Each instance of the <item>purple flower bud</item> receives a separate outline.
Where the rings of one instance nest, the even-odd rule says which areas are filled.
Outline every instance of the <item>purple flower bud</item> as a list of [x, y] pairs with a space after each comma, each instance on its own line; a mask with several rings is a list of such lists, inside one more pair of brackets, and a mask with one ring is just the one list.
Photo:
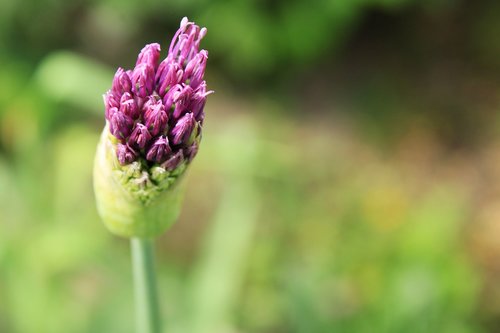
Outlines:
[[146, 157], [147, 160], [152, 162], [161, 163], [165, 161], [170, 153], [171, 153], [171, 149], [169, 145], [168, 138], [164, 136], [160, 136], [151, 146], [148, 151]]
[[178, 150], [177, 152], [173, 154], [163, 163], [161, 165], [164, 169], [168, 171], [172, 171], [176, 169], [184, 160], [183, 150]]
[[151, 139], [152, 137], [148, 130], [146, 126], [140, 123], [137, 123], [128, 140], [128, 142], [131, 146], [141, 148], [139, 149], [144, 149]]
[[172, 54], [177, 54], [178, 46], [178, 39], [181, 34], [185, 31], [188, 25], [193, 24], [193, 22], [189, 22], [187, 17], [184, 17], [181, 21], [179, 29], [176, 32], [173, 38], [172, 39], [169, 49], [169, 55]]
[[189, 85], [194, 89], [195, 89], [200, 85], [203, 80], [203, 78], [206, 66], [206, 62], [208, 57], [208, 53], [206, 50], [202, 50], [194, 57], [188, 63], [184, 71], [183, 81], [189, 81]]
[[206, 28], [202, 29], [198, 26], [194, 24], [190, 24], [186, 29], [185, 35], [189, 35], [188, 36], [185, 43], [180, 48], [180, 57], [184, 60], [190, 61], [198, 52], [201, 39], [206, 35]]
[[106, 94], [103, 95], [103, 99], [106, 107], [118, 107], [119, 105], [120, 96], [115, 95], [110, 89]]
[[179, 30], [185, 31], [184, 30], [187, 26], [189, 24], [193, 24], [193, 22], [189, 22], [188, 18], [186, 17], [184, 17], [181, 19], [180, 26]]
[[118, 112], [118, 108], [114, 107], [111, 108], [106, 110], [106, 118], [109, 122], [110, 121], [112, 117], [114, 114], [114, 113]]
[[130, 134], [132, 129], [133, 123], [134, 123], [132, 119], [120, 111], [116, 111], [111, 115], [111, 119], [109, 120], [110, 128], [110, 132], [117, 138], [121, 140], [125, 140]]
[[183, 71], [181, 67], [177, 62], [171, 61], [171, 59], [167, 57], [161, 64], [156, 76], [157, 77], [158, 93], [163, 97], [169, 88], [170, 88], [181, 82], [183, 77]]
[[158, 69], [158, 62], [160, 55], [160, 51], [161, 49], [159, 44], [157, 43], [153, 43], [151, 44], [147, 44], [141, 51], [139, 55], [136, 63], [136, 67], [140, 65], [141, 64], [147, 64], [149, 65], [156, 70], [157, 67]]
[[140, 113], [144, 106], [145, 102], [147, 101], [148, 97], [144, 98], [140, 97], [136, 95], [134, 99], [138, 107]]
[[198, 152], [199, 148], [199, 143], [197, 142], [195, 142], [188, 147], [184, 149], [184, 156], [186, 156], [188, 162], [192, 161]]
[[197, 121], [201, 121], [204, 117], [204, 113], [203, 111], [206, 101], [206, 97], [204, 96], [197, 96], [193, 101], [191, 105], [191, 109]]
[[122, 95], [120, 102], [120, 111], [124, 113], [126, 115], [133, 119], [137, 119], [140, 115], [140, 111], [138, 107], [136, 102], [133, 97], [130, 93], [127, 92]]
[[148, 64], [142, 63], [136, 66], [132, 74], [132, 81], [134, 92], [140, 97], [144, 98], [149, 95], [153, 92], [155, 75], [154, 67]]
[[180, 27], [174, 36], [170, 45], [169, 50], [169, 57], [178, 61], [178, 63], [184, 66], [185, 61], [189, 62], [198, 52], [201, 39], [205, 36], [207, 31], [206, 28], [199, 29], [201, 28], [192, 22], [190, 22], [185, 17], [181, 22]]
[[165, 132], [167, 126], [168, 120], [168, 116], [162, 103], [160, 100], [153, 102], [149, 102], [144, 106], [148, 106], [144, 114], [144, 121], [147, 128], [150, 132], [154, 136]]
[[137, 153], [131, 148], [127, 145], [126, 145], [119, 143], [117, 145], [116, 152], [119, 163], [122, 165], [128, 164], [134, 161], [137, 157]]
[[112, 85], [112, 90], [116, 95], [120, 95], [124, 93], [125, 92], [130, 92], [132, 87], [131, 81], [129, 75], [122, 68], [118, 68], [118, 69], [114, 77]]
[[117, 99], [114, 94], [110, 91], [107, 92], [107, 93], [103, 95], [103, 97], [105, 108], [105, 117], [108, 121], [110, 118], [110, 109], [113, 108], [118, 108], [120, 104], [119, 101], [119, 97], [117, 101]]
[[197, 43], [198, 41], [198, 45], [205, 36], [207, 32], [207, 28], [206, 27], [202, 27], [204, 28], [201, 28], [199, 33]]
[[182, 91], [182, 87], [180, 84], [176, 84], [167, 91], [163, 98], [163, 103], [165, 107], [166, 110], [170, 110], [174, 102], [174, 97], [179, 93]]
[[178, 121], [174, 127], [171, 132], [171, 136], [172, 144], [177, 145], [181, 144], [190, 145], [194, 140], [197, 134], [198, 130], [198, 125], [196, 120], [194, 117], [193, 113], [188, 113], [178, 120]]
[[193, 89], [188, 85], [184, 85], [180, 91], [177, 91], [173, 93], [173, 101], [175, 104], [175, 108], [173, 114], [174, 118], [178, 119], [183, 113], [187, 111], [193, 92]]
[[187, 37], [183, 39], [181, 45], [180, 44], [179, 57], [179, 61], [182, 65], [185, 62], [189, 62], [197, 51], [194, 44], [196, 36], [196, 30], [190, 29], [190, 33], [186, 35]]
[[197, 121], [201, 121], [203, 117], [203, 110], [205, 105], [206, 99], [206, 97], [210, 94], [214, 92], [212, 91], [206, 91], [206, 83], [203, 81], [193, 95], [192, 99], [191, 100], [191, 104], [189, 108], [194, 115]]
[[166, 58], [160, 62], [159, 66], [156, 71], [155, 76], [155, 81], [157, 85], [158, 85], [161, 80], [163, 80], [163, 79], [166, 74], [167, 66], [169, 63]]
[[149, 96], [145, 99], [142, 100], [144, 101], [142, 107], [143, 114], [147, 114], [152, 107], [156, 105], [158, 100], [153, 96]]

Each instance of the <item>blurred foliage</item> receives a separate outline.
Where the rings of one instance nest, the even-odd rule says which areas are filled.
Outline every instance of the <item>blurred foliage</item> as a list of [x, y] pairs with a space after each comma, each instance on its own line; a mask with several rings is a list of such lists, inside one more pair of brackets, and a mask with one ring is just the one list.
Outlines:
[[91, 184], [93, 156], [103, 121], [101, 94], [109, 87], [115, 66], [130, 67], [144, 42], [167, 41], [184, 14], [210, 29], [205, 46], [210, 52], [208, 82], [217, 91], [208, 101], [204, 138], [200, 154], [189, 173], [187, 195], [181, 219], [158, 243], [158, 271], [166, 332], [326, 332], [497, 332], [500, 321], [500, 290], [496, 282], [500, 277], [499, 216], [500, 152], [498, 107], [499, 75], [498, 2], [388, 0], [296, 1], [121, 1], [1, 0], [0, 9], [0, 187], [0, 332], [133, 332], [132, 297], [128, 242], [109, 235], [97, 218]]
[[60, 0], [40, 1], [23, 1], [4, 0], [0, 6], [5, 46], [33, 58], [39, 57], [56, 48], [72, 48], [87, 47], [100, 56], [106, 55], [113, 60], [121, 59], [108, 52], [119, 51], [131, 55], [137, 52], [130, 44], [140, 47], [143, 43], [142, 37], [146, 31], [149, 37], [165, 40], [164, 29], [174, 29], [180, 16], [187, 14], [210, 28], [210, 35], [206, 42], [206, 46], [221, 67], [240, 80], [255, 80], [270, 76], [278, 71], [300, 68], [326, 52], [338, 48], [354, 28], [367, 8], [383, 8], [387, 11], [397, 10], [410, 5], [429, 9], [453, 6], [456, 0], [421, 1], [409, 0], [318, 0], [311, 4], [301, 0], [285, 1], [210, 1], [201, 0], [163, 2], [159, 1], [142, 1], [139, 7], [135, 1], [119, 1], [115, 0], [89, 1], [80, 0], [69, 2]]

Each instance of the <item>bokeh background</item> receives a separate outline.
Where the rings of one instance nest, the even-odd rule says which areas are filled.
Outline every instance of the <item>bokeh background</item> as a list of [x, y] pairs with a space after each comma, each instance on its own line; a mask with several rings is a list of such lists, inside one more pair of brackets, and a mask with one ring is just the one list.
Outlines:
[[131, 67], [144, 43], [160, 42], [165, 50], [183, 15], [209, 29], [202, 46], [210, 51], [206, 80], [215, 93], [208, 99], [203, 143], [189, 174], [186, 197], [179, 222], [157, 242], [157, 264], [165, 331], [174, 333], [487, 332], [500, 332], [500, 1], [431, 0], [250, 0], [128, 1], [0, 0], [0, 333], [134, 332], [133, 305], [129, 243], [108, 233], [97, 217], [92, 188], [92, 162], [99, 134], [104, 124], [102, 94], [109, 88], [116, 66]]

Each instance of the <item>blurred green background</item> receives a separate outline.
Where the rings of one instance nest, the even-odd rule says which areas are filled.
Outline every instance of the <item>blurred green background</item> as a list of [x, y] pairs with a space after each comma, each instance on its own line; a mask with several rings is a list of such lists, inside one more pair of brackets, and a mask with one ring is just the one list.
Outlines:
[[129, 243], [108, 233], [97, 217], [92, 188], [92, 160], [105, 117], [101, 95], [109, 88], [116, 66], [131, 68], [143, 44], [158, 41], [165, 50], [183, 15], [209, 29], [203, 45], [210, 53], [206, 79], [216, 93], [208, 98], [203, 144], [191, 169], [182, 214], [177, 224], [157, 242], [157, 256], [160, 296], [166, 332], [178, 333], [483, 332], [500, 332], [500, 1], [423, 0], [287, 0], [189, 1], [57, 0], [0, 0], [0, 333], [130, 332], [134, 330]]

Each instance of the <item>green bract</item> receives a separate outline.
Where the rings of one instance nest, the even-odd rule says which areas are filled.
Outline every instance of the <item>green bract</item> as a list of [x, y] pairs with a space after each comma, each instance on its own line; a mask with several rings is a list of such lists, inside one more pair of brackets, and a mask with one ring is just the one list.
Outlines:
[[169, 171], [158, 165], [149, 166], [145, 160], [141, 159], [122, 166], [116, 156], [116, 139], [110, 134], [107, 124], [102, 133], [97, 149], [94, 165], [94, 188], [98, 211], [107, 228], [116, 235], [127, 237], [151, 238], [160, 235], [174, 223], [179, 214], [182, 199], [183, 183], [182, 177], [187, 166], [184, 162], [173, 171]]

